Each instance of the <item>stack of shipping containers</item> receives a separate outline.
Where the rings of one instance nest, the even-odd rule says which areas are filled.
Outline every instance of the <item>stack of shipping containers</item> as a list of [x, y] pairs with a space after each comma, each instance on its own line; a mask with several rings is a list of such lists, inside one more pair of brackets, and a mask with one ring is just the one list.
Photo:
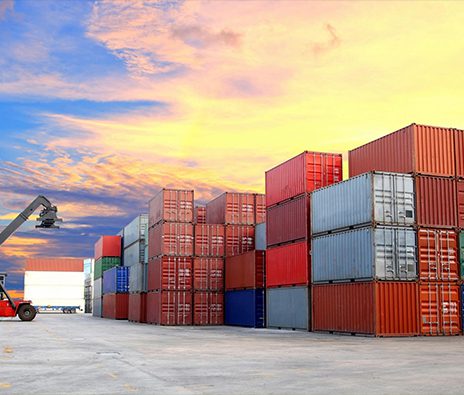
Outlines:
[[85, 309], [85, 313], [92, 313], [93, 297], [93, 279], [94, 259], [84, 259], [84, 268], [85, 282], [84, 289]]
[[148, 223], [148, 214], [140, 214], [124, 228], [123, 249], [123, 258], [124, 266], [129, 268], [129, 281], [128, 320], [136, 322], [146, 322], [146, 303], [147, 281], [147, 270], [146, 255]]
[[449, 335], [458, 334], [461, 329], [459, 299], [458, 233], [463, 224], [463, 207], [462, 203], [463, 185], [460, 179], [463, 175], [463, 131], [453, 129], [413, 124], [349, 152], [349, 161], [350, 175], [354, 176], [367, 171], [375, 170], [408, 173], [414, 177], [418, 252], [419, 296], [418, 304], [420, 333], [424, 335]]
[[121, 236], [101, 236], [95, 244], [94, 253], [95, 251], [94, 278], [93, 307], [93, 316], [102, 317], [102, 305], [103, 301], [102, 284], [102, 275], [104, 271], [113, 267], [121, 265]]
[[266, 186], [266, 239], [267, 243], [266, 258], [266, 288], [267, 326], [273, 328], [310, 329], [310, 291], [311, 277], [310, 248], [310, 192], [316, 189], [342, 181], [342, 156], [338, 154], [309, 152], [305, 152], [289, 160], [266, 172], [265, 178]]
[[414, 194], [414, 182], [412, 176], [405, 174], [370, 172], [313, 192], [311, 202], [312, 240], [313, 331], [344, 332], [382, 336], [417, 335], [419, 331], [417, 320], [417, 271]]
[[102, 315], [103, 318], [119, 319], [128, 319], [129, 286], [129, 268], [122, 266], [115, 266], [103, 272], [102, 281], [103, 300]]
[[162, 189], [149, 203], [148, 236], [148, 249], [147, 306], [146, 319], [148, 323], [163, 325], [192, 325], [192, 264], [194, 249], [193, 209], [194, 197], [194, 191], [187, 190]]

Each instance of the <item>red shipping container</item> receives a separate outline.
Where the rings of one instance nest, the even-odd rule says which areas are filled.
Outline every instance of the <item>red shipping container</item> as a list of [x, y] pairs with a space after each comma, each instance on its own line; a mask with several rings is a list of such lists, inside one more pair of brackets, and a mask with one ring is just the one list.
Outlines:
[[371, 171], [381, 171], [455, 177], [454, 129], [412, 124], [404, 128], [350, 151], [349, 152], [349, 173], [351, 177]]
[[146, 323], [146, 303], [147, 293], [142, 292], [140, 293], [133, 293], [129, 294], [128, 307], [128, 320], [133, 322]]
[[197, 224], [206, 224], [206, 207], [201, 206], [197, 206], [194, 210], [194, 223]]
[[464, 228], [464, 180], [459, 180], [456, 182], [457, 188], [457, 214], [458, 212], [457, 226], [462, 229]]
[[192, 325], [192, 293], [189, 291], [162, 291], [158, 292], [147, 292], [147, 323], [161, 325], [170, 325], [174, 326], [183, 325]]
[[193, 224], [165, 222], [166, 223], [161, 223], [149, 229], [148, 236], [148, 253], [150, 258], [162, 255], [183, 256], [193, 256], [194, 247]]
[[456, 182], [454, 179], [426, 176], [415, 176], [416, 202], [416, 217], [417, 225], [425, 227], [442, 228], [452, 228], [457, 226], [457, 209]]
[[255, 194], [255, 224], [266, 222], [266, 196], [263, 194]]
[[272, 287], [298, 285], [309, 285], [311, 281], [310, 257], [309, 252], [308, 242], [305, 241], [276, 247], [268, 248], [266, 251], [266, 287], [270, 288]]
[[25, 271], [53, 271], [76, 272], [84, 272], [84, 267], [83, 260], [81, 259], [52, 258], [37, 258], [33, 259], [26, 259]]
[[117, 294], [103, 294], [102, 318], [120, 319], [127, 320], [128, 316], [129, 293], [119, 293]]
[[225, 233], [226, 257], [231, 256], [238, 255], [250, 251], [254, 249], [255, 241], [254, 226], [246, 225], [227, 225], [225, 228]]
[[434, 229], [426, 229], [422, 228], [418, 230], [418, 248], [419, 276], [421, 280], [432, 281], [459, 281], [459, 270], [458, 247], [457, 235], [454, 230]]
[[122, 248], [121, 243], [121, 236], [101, 236], [95, 244], [94, 251], [94, 256], [95, 260], [96, 260], [102, 257], [120, 257]]
[[264, 288], [265, 251], [258, 251], [254, 250], [243, 254], [232, 257], [226, 258], [225, 262], [226, 282], [225, 280], [226, 290], [243, 289]]
[[254, 194], [250, 193], [226, 192], [206, 204], [206, 221], [210, 224], [226, 224], [249, 225], [255, 224], [255, 199]]
[[461, 331], [460, 310], [459, 285], [448, 282], [439, 283], [427, 282], [422, 282], [419, 287], [420, 289], [420, 323], [422, 335], [459, 335]]
[[299, 240], [309, 240], [310, 236], [310, 194], [305, 194], [269, 208], [267, 210], [266, 236], [267, 246], [272, 246]]
[[194, 190], [161, 189], [149, 202], [149, 227], [153, 226], [163, 221], [193, 223], [194, 213]]
[[224, 294], [216, 292], [200, 292], [194, 292], [194, 306], [193, 321], [194, 325], [224, 325]]
[[195, 257], [193, 260], [193, 284], [194, 290], [213, 291], [224, 291], [224, 258], [208, 257]]
[[418, 311], [418, 284], [414, 282], [354, 282], [350, 283], [324, 284], [313, 285], [312, 289], [313, 301], [312, 317], [313, 331], [344, 332], [355, 334], [362, 334], [380, 336], [414, 336], [419, 334]]
[[464, 178], [464, 130], [460, 130], [456, 129], [455, 132], [455, 144], [456, 166], [456, 176], [460, 178]]
[[153, 258], [149, 261], [148, 266], [147, 281], [148, 291], [167, 290], [183, 290], [187, 291], [192, 289], [192, 277], [193, 259], [189, 257], [162, 256], [160, 257]]
[[299, 195], [310, 192], [319, 188], [331, 185], [343, 180], [342, 167], [342, 154], [311, 152], [306, 151], [295, 157], [292, 158], [268, 171], [265, 173], [266, 193], [266, 205], [269, 207], [278, 203]]
[[197, 256], [206, 256], [223, 257], [225, 253], [225, 229], [224, 225], [218, 224], [200, 224], [194, 226], [195, 247], [194, 254]]

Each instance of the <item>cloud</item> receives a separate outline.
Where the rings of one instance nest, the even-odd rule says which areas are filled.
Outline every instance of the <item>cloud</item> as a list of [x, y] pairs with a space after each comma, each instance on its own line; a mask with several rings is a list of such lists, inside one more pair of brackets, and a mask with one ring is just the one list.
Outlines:
[[341, 42], [340, 38], [337, 34], [336, 29], [330, 24], [326, 24], [325, 29], [329, 35], [329, 39], [324, 42], [320, 42], [312, 44], [311, 49], [314, 55], [319, 55], [325, 53], [334, 49], [340, 46]]
[[7, 12], [13, 13], [14, 9], [14, 0], [1, 0], [0, 3], [0, 21], [6, 18]]
[[171, 31], [172, 37], [180, 39], [187, 45], [197, 48], [203, 48], [214, 45], [224, 45], [232, 47], [240, 47], [242, 34], [230, 30], [224, 29], [217, 33], [210, 32], [202, 26], [194, 25], [190, 25], [188, 26], [174, 26]]

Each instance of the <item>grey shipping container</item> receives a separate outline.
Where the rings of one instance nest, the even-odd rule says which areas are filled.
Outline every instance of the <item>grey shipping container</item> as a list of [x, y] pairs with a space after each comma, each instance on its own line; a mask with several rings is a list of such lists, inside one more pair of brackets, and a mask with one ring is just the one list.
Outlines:
[[258, 250], [262, 250], [260, 251], [266, 250], [267, 245], [266, 242], [266, 223], [261, 223], [256, 225], [255, 230], [255, 249]]
[[102, 277], [99, 278], [94, 280], [94, 287], [93, 292], [94, 298], [97, 298], [102, 297]]
[[93, 301], [92, 312], [93, 316], [98, 317], [102, 317], [102, 299], [101, 297], [99, 298], [94, 298]]
[[308, 287], [283, 287], [279, 288], [268, 288], [266, 291], [266, 305], [267, 327], [272, 328], [293, 329], [310, 330], [310, 325], [309, 320], [311, 316], [310, 311], [309, 291]]
[[130, 266], [129, 281], [129, 292], [133, 293], [138, 292], [147, 292], [147, 279], [148, 265], [144, 263], [138, 263]]
[[148, 264], [148, 226], [145, 230], [145, 234], [144, 241], [145, 239], [144, 256], [144, 261], [142, 261], [146, 264]]
[[141, 239], [145, 239], [145, 230], [148, 226], [148, 214], [140, 214], [129, 223], [124, 229], [124, 237], [123, 244], [124, 248], [125, 248], [136, 242]]
[[413, 226], [415, 221], [414, 184], [413, 177], [408, 174], [371, 172], [347, 180], [312, 192], [311, 203], [311, 213], [312, 235], [316, 235], [363, 225], [372, 224], [399, 226]]
[[312, 283], [318, 283], [332, 281], [367, 280], [417, 280], [416, 235], [414, 229], [402, 227], [367, 227], [312, 238]]
[[145, 260], [145, 250], [146, 244], [144, 240], [141, 240], [134, 243], [128, 247], [124, 249], [123, 254], [123, 258], [124, 266], [131, 266], [137, 263], [144, 262]]

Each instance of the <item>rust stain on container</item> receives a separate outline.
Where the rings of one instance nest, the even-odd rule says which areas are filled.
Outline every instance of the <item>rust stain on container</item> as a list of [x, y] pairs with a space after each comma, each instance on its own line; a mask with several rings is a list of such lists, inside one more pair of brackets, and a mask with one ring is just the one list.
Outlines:
[[425, 176], [415, 176], [416, 200], [416, 221], [419, 226], [439, 228], [453, 228], [457, 226], [457, 208], [456, 185], [456, 181], [453, 179], [439, 177]]
[[418, 311], [418, 284], [410, 282], [353, 282], [355, 283], [321, 284], [312, 286], [313, 298], [313, 331], [342, 332], [379, 336], [413, 336], [419, 334]]
[[410, 173], [441, 176], [454, 177], [456, 172], [455, 153], [455, 130], [448, 128], [412, 124], [408, 126], [355, 149], [349, 151], [349, 172], [351, 177], [370, 171], [383, 171], [403, 173]]

